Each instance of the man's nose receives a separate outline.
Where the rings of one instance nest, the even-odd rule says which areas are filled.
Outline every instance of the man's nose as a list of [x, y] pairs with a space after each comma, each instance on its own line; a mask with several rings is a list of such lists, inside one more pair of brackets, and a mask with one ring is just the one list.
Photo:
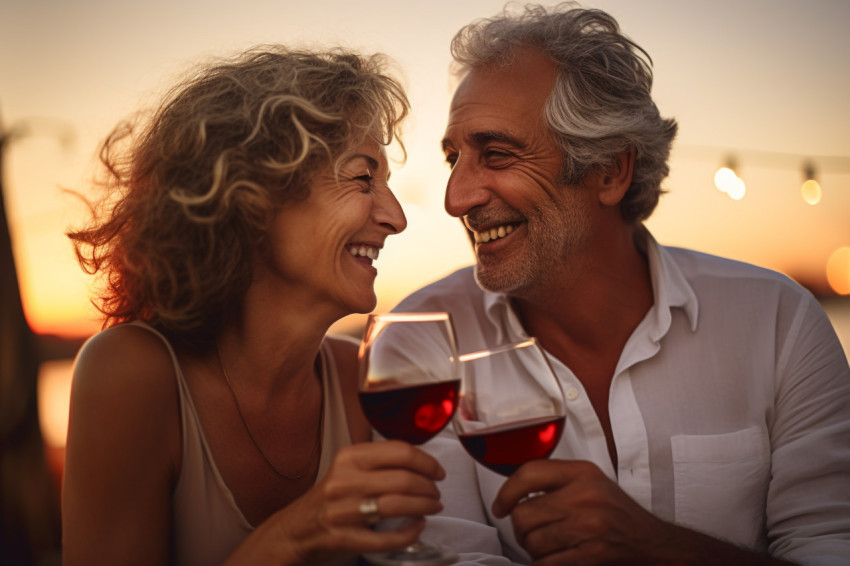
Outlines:
[[467, 214], [471, 209], [485, 204], [489, 201], [491, 194], [487, 187], [484, 171], [470, 160], [459, 157], [453, 167], [447, 184], [444, 205], [448, 214], [455, 217], [461, 217]]

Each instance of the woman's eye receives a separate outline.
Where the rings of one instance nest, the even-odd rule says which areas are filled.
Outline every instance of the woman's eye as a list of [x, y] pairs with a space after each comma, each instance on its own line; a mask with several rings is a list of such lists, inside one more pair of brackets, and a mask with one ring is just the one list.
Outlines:
[[361, 175], [356, 176], [352, 179], [355, 181], [363, 184], [364, 193], [365, 192], [371, 191], [373, 178], [370, 172], [368, 172]]

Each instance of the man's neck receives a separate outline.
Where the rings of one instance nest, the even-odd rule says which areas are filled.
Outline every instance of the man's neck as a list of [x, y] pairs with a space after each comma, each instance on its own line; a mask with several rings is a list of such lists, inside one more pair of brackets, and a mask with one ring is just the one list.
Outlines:
[[584, 262], [581, 269], [565, 269], [562, 274], [551, 277], [534, 289], [512, 298], [513, 305], [527, 332], [543, 340], [565, 341], [575, 348], [589, 352], [610, 352], [614, 345], [619, 344], [618, 354], [628, 338], [650, 309], [654, 301], [648, 259], [641, 239], [645, 236], [640, 230], [635, 234], [630, 233], [607, 247], [604, 254], [597, 253]]

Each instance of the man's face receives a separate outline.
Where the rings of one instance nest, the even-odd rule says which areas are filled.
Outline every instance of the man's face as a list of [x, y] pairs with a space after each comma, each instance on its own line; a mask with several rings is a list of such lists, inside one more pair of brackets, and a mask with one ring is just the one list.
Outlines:
[[543, 113], [545, 102], [555, 83], [556, 66], [539, 51], [527, 49], [519, 52], [515, 62], [507, 67], [488, 66], [471, 71], [459, 85], [452, 102], [442, 148], [452, 169], [445, 194], [445, 208], [450, 215], [459, 217], [474, 234], [478, 282], [485, 289], [520, 296], [539, 287], [566, 270], [588, 239], [590, 191], [562, 185], [559, 180], [562, 161], [561, 151], [547, 128]]

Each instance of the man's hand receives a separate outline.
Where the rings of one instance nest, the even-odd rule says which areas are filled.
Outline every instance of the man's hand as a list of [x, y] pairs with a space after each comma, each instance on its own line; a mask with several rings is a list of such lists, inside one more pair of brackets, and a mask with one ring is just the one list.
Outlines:
[[535, 566], [571, 564], [593, 565], [614, 564], [653, 564], [786, 564], [766, 556], [758, 555], [710, 537], [661, 520], [640, 506], [594, 464], [585, 461], [537, 460], [524, 465], [505, 482], [493, 504], [493, 513], [498, 517], [511, 516], [517, 541], [531, 556]]

